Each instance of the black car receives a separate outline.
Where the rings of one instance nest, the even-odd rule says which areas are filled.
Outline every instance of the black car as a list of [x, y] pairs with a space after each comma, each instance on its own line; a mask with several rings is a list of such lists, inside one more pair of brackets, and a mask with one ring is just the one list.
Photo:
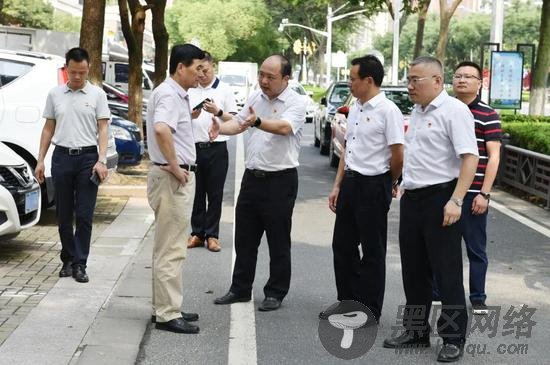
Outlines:
[[314, 118], [314, 143], [316, 147], [320, 147], [320, 153], [323, 155], [328, 155], [330, 147], [332, 133], [331, 128], [331, 121], [338, 107], [342, 106], [350, 93], [350, 88], [347, 81], [339, 81], [330, 85], [320, 102], [320, 107]]

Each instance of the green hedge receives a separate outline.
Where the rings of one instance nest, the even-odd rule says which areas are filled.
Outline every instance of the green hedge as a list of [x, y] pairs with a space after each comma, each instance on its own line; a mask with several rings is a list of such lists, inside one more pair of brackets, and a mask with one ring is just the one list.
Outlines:
[[546, 117], [549, 120], [545, 122], [533, 122], [525, 120], [510, 122], [503, 121], [502, 126], [504, 132], [510, 134], [510, 144], [518, 147], [545, 154], [550, 155], [550, 118]]
[[550, 116], [534, 116], [519, 114], [501, 114], [500, 117], [502, 122], [531, 122], [550, 123]]

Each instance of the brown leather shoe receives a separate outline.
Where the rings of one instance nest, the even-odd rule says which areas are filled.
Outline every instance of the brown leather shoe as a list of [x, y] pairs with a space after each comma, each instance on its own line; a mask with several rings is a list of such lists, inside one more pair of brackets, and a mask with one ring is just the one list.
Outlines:
[[221, 246], [219, 243], [218, 239], [217, 239], [213, 237], [209, 237], [207, 241], [207, 249], [213, 252], [218, 252], [221, 250]]
[[188, 248], [204, 247], [204, 239], [200, 238], [199, 236], [193, 235], [189, 237], [187, 247]]

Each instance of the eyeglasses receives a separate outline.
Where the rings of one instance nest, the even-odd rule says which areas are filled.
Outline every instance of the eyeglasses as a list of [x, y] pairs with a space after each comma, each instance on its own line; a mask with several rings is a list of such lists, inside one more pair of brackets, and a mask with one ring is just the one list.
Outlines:
[[432, 78], [439, 76], [437, 75], [432, 75], [434, 76], [426, 77], [407, 77], [407, 84], [413, 85], [413, 86], [418, 84], [419, 82]]
[[473, 75], [465, 74], [457, 74], [453, 75], [453, 77], [454, 80], [459, 80], [464, 79], [469, 81], [470, 80], [476, 79], [477, 80], [481, 80], [481, 79]]

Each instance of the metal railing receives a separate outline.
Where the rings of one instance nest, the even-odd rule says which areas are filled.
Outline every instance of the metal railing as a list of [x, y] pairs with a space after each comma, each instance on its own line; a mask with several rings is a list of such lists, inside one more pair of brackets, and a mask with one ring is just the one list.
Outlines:
[[503, 138], [502, 144], [500, 166], [499, 168], [498, 179], [499, 184], [505, 184], [521, 190], [528, 193], [545, 200], [547, 209], [550, 209], [550, 156], [509, 145], [509, 139]]

